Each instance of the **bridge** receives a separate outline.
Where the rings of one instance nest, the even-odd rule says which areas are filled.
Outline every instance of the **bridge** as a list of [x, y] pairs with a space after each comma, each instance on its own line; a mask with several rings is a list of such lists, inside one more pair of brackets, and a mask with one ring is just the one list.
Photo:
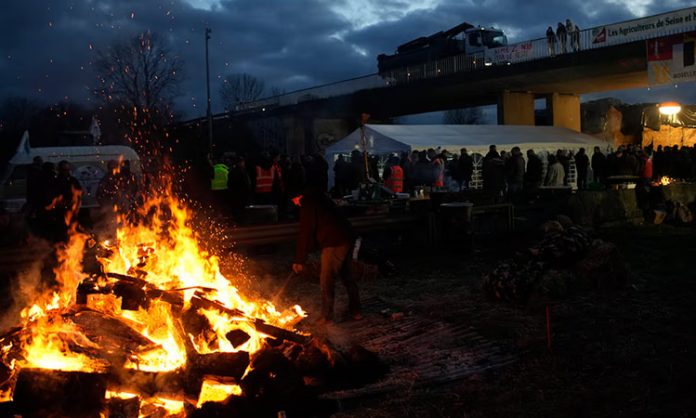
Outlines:
[[[463, 54], [379, 74], [374, 74], [310, 88], [240, 104], [230, 114], [218, 114], [216, 118], [239, 118], [250, 120], [274, 117], [283, 119], [283, 129], [289, 132], [288, 151], [292, 153], [301, 152], [305, 142], [324, 137], [339, 139], [357, 126], [358, 115], [364, 112], [379, 120], [404, 115], [483, 105], [498, 105], [498, 120], [502, 124], [535, 125], [534, 100], [545, 97], [553, 125], [580, 131], [580, 94], [644, 87], [669, 80], [658, 67], [649, 69], [648, 46], [655, 48], [654, 55], [659, 55], [657, 48], [672, 47], [670, 39], [696, 30], [696, 6], [648, 17], [585, 29], [579, 32], [579, 51], [573, 51], [569, 43], [567, 53], [561, 53], [558, 44], [554, 54], [550, 54], [546, 38], [535, 39], [489, 50], [485, 59]], [[694, 45], [685, 41], [686, 48], [690, 48], [692, 61]], [[203, 118], [188, 123], [205, 123]]]

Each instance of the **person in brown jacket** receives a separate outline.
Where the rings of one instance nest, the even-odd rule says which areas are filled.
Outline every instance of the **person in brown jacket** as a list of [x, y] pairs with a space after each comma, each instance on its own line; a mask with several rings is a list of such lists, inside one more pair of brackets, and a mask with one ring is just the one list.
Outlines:
[[294, 204], [300, 206], [300, 228], [296, 250], [296, 257], [292, 267], [295, 274], [303, 271], [308, 254], [316, 242], [321, 250], [320, 284], [322, 300], [321, 317], [320, 321], [328, 323], [333, 322], [334, 314], [335, 282], [338, 275], [347, 289], [349, 300], [348, 315], [351, 320], [361, 320], [359, 294], [357, 285], [349, 273], [347, 264], [350, 259], [349, 254], [353, 246], [355, 238], [352, 228], [348, 220], [338, 209], [330, 198], [315, 188], [308, 188], [303, 195], [296, 196], [292, 199]]

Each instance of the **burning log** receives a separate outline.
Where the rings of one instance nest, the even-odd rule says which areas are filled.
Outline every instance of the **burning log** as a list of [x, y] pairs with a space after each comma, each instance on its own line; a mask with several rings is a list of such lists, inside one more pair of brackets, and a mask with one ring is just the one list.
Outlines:
[[260, 319], [256, 318], [250, 318], [243, 312], [239, 310], [227, 308], [219, 302], [210, 300], [204, 297], [202, 293], [196, 292], [194, 296], [191, 300], [191, 305], [197, 308], [208, 309], [214, 309], [227, 314], [233, 317], [238, 317], [244, 319], [248, 319], [257, 331], [270, 336], [276, 339], [294, 342], [298, 344], [306, 344], [310, 341], [310, 337], [306, 336], [281, 328], [271, 325]]
[[102, 374], [78, 372], [64, 372], [55, 370], [33, 369], [24, 368], [20, 371], [14, 393], [14, 402], [17, 412], [24, 418], [42, 418], [54, 416], [62, 416], [74, 418], [98, 418], [104, 406], [106, 387], [106, 376]]
[[130, 369], [118, 369], [113, 371], [108, 376], [108, 386], [111, 391], [125, 393], [138, 394], [144, 397], [154, 397], [159, 395], [175, 397], [184, 391], [184, 387], [188, 378], [187, 374], [182, 371], [166, 372], [152, 372]]
[[128, 393], [120, 393], [107, 391], [107, 395], [106, 408], [108, 412], [108, 417], [129, 418], [139, 418], [140, 405], [141, 399], [137, 395]]
[[232, 377], [239, 381], [248, 367], [250, 360], [249, 352], [241, 351], [234, 353], [213, 353], [200, 355], [189, 359], [188, 366], [188, 372], [199, 376], [208, 375], [214, 375], [219, 376]]
[[118, 352], [131, 353], [144, 350], [152, 350], [159, 346], [131, 328], [119, 319], [99, 312], [86, 309], [82, 309], [73, 315], [70, 315], [70, 319], [75, 323], [80, 326], [86, 336], [92, 341], [99, 344], [101, 348], [109, 352]]
[[250, 339], [250, 335], [239, 329], [228, 332], [225, 336], [230, 342], [234, 348], [238, 347], [242, 345]]
[[[122, 294], [118, 296], [124, 295], [134, 297], [135, 300], [160, 299], [174, 306], [182, 307], [184, 302], [182, 293], [177, 290], [162, 290], [142, 279], [117, 273], [106, 273], [107, 277], [118, 280], [118, 289]], [[143, 292], [145, 297], [143, 299]], [[139, 288], [142, 292], [138, 291]]]

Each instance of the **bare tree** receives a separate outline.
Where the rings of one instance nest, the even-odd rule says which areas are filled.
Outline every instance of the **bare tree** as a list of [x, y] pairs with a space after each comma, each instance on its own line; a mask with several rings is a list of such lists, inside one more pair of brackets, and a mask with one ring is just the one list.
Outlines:
[[108, 49], [100, 51], [94, 65], [98, 78], [98, 86], [95, 93], [106, 102], [115, 102], [124, 105], [128, 111], [137, 114], [150, 114], [150, 120], [157, 115], [168, 115], [171, 109], [172, 100], [176, 96], [181, 79], [182, 62], [169, 48], [166, 42], [155, 34], [147, 31], [125, 41], [113, 43]]
[[483, 114], [481, 108], [477, 107], [470, 107], [472, 108], [453, 109], [447, 110], [443, 116], [443, 122], [446, 124], [481, 124], [483, 121]]
[[226, 76], [221, 87], [219, 92], [224, 105], [226, 109], [234, 109], [235, 106], [241, 103], [253, 101], [259, 98], [265, 92], [265, 83], [261, 80], [247, 73], [233, 74]]

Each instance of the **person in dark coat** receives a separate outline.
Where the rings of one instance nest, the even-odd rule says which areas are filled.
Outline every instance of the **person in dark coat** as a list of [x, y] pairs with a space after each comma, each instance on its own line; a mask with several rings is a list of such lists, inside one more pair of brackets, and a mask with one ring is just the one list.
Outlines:
[[246, 164], [246, 160], [243, 156], [239, 156], [233, 166], [228, 176], [228, 191], [230, 198], [230, 208], [233, 219], [239, 223], [243, 222], [244, 211], [246, 206], [251, 204], [253, 200], [253, 187]]
[[312, 155], [312, 172], [313, 176], [311, 177], [308, 176], [308, 182], [314, 184], [318, 187], [321, 192], [326, 192], [328, 189], [328, 174], [329, 166], [327, 162], [323, 156], [317, 152]]
[[320, 284], [322, 300], [321, 321], [328, 322], [333, 321], [334, 315], [335, 280], [339, 276], [346, 288], [349, 299], [348, 313], [351, 319], [357, 320], [361, 318], [358, 286], [348, 272], [348, 265], [355, 238], [353, 230], [348, 220], [338, 209], [332, 200], [315, 188], [308, 188], [303, 195], [293, 197], [293, 202], [300, 207], [300, 228], [297, 243], [295, 260], [292, 268], [295, 273], [300, 273], [304, 268], [309, 253], [316, 242], [321, 250]]
[[349, 183], [350, 181], [351, 170], [350, 165], [345, 159], [343, 155], [339, 155], [334, 165], [334, 182], [335, 192], [338, 197], [342, 197], [350, 193]]
[[513, 195], [517, 194], [522, 191], [526, 164], [519, 147], [513, 147], [511, 151], [511, 156], [506, 162], [506, 174], [508, 186], [508, 192]]
[[591, 162], [593, 173], [593, 179], [595, 183], [603, 183], [606, 176], [606, 158], [598, 146], [595, 146]]
[[56, 180], [56, 196], [50, 206], [55, 214], [55, 232], [54, 239], [57, 241], [67, 241], [70, 229], [77, 223], [77, 217], [82, 199], [82, 188], [79, 182], [71, 173], [72, 167], [68, 161], [63, 160], [59, 162]]
[[460, 150], [460, 156], [458, 160], [458, 171], [461, 178], [460, 186], [460, 190], [463, 188], [468, 188], [473, 175], [473, 159], [465, 147]]
[[587, 186], [587, 179], [589, 163], [589, 159], [586, 153], [584, 148], [580, 148], [578, 152], [575, 156], [575, 162], [577, 174], [577, 183], [578, 189], [585, 189]]
[[28, 167], [26, 193], [27, 214], [29, 217], [33, 217], [40, 204], [41, 198], [41, 193], [42, 169], [43, 161], [40, 156], [33, 157], [33, 163]]
[[556, 35], [552, 27], [553, 26], [549, 26], [546, 31], [546, 38], [547, 42], [548, 54], [551, 56], [555, 56], [556, 50]]
[[505, 169], [504, 162], [498, 153], [495, 145], [490, 145], [488, 154], [484, 157], [483, 168], [483, 188], [489, 195], [493, 196], [496, 201], [500, 201], [505, 187]]
[[528, 149], [527, 152], [527, 165], [525, 175], [525, 188], [529, 190], [533, 190], [537, 188], [541, 185], [542, 181], [543, 169], [543, 164], [542, 160], [538, 157], [532, 149]]
[[359, 188], [359, 184], [367, 182], [367, 175], [365, 166], [365, 162], [363, 154], [357, 150], [353, 150], [351, 153], [351, 159], [350, 163], [351, 169], [350, 182], [349, 180], [348, 185], [351, 191]]

